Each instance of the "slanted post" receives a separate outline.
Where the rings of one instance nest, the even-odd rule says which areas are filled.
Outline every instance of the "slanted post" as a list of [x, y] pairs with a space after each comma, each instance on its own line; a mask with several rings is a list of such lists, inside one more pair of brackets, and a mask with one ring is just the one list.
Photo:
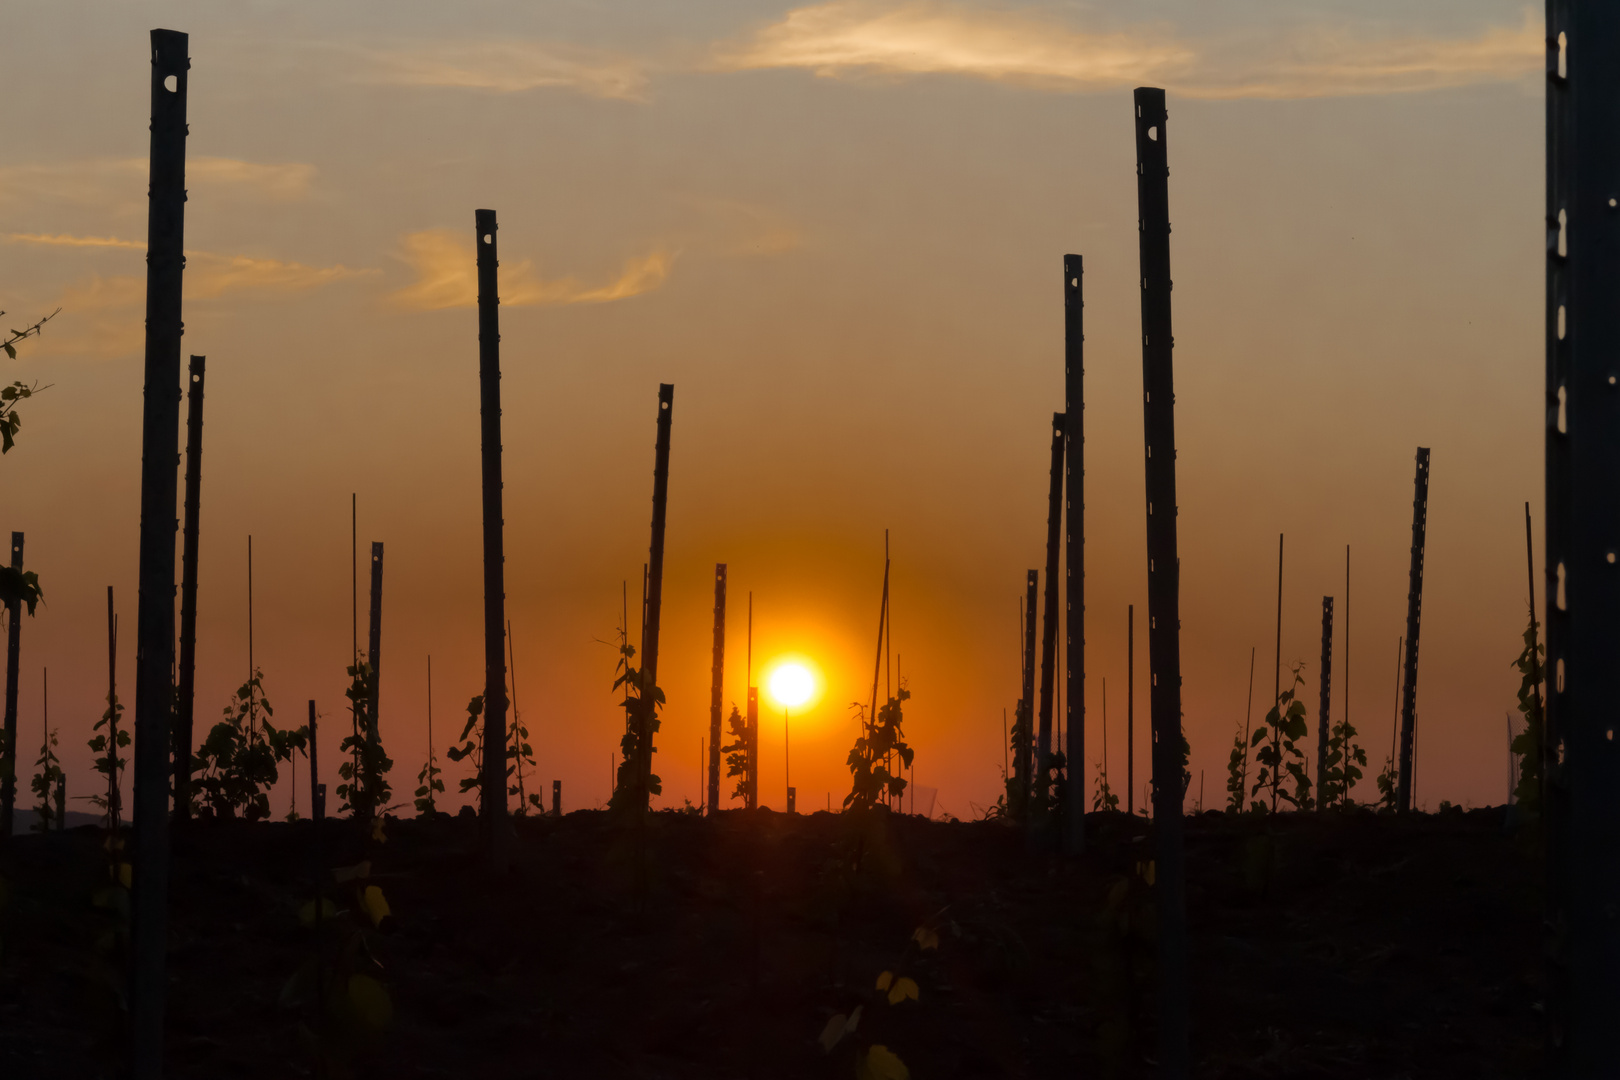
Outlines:
[[658, 412], [655, 457], [653, 503], [641, 674], [642, 678], [637, 740], [639, 755], [638, 782], [634, 803], [642, 812], [648, 808], [650, 799], [653, 723], [657, 706], [656, 697], [661, 611], [661, 601], [672, 417], [673, 384], [660, 384], [658, 394]]
[[174, 812], [178, 820], [189, 820], [191, 808], [190, 785], [192, 762], [195, 675], [200, 497], [205, 369], [205, 356], [193, 355], [190, 359], [187, 386], [187, 434], [180, 621], [178, 683], [173, 744]]
[[1546, 6], [1547, 80], [1547, 228], [1545, 555], [1546, 692], [1545, 819], [1548, 853], [1548, 1076], [1560, 1079], [1614, 1074], [1620, 1054], [1620, 865], [1614, 856], [1620, 829], [1620, 663], [1620, 503], [1620, 402], [1615, 357], [1620, 354], [1620, 311], [1614, 300], [1620, 277], [1620, 80], [1620, 7], [1600, 0], [1551, 0]]
[[552, 815], [556, 817], [561, 817], [561, 800], [562, 780], [554, 780], [552, 787]]
[[173, 707], [175, 563], [181, 381], [182, 287], [184, 244], [186, 106], [189, 62], [187, 34], [156, 29], [151, 32], [149, 199], [136, 685], [134, 727], [134, 819], [130, 1004], [132, 1073], [134, 1080], [157, 1080], [162, 1070], [168, 858], [170, 718]]
[[[367, 741], [375, 747], [380, 739], [379, 705], [380, 701], [380, 657], [384, 544], [375, 540], [371, 547], [368, 663], [371, 670], [371, 682], [367, 706], [369, 723]], [[375, 812], [380, 813], [383, 807], [374, 807]]]
[[727, 566], [718, 562], [715, 573], [715, 589], [712, 674], [707, 770], [707, 795], [708, 813], [711, 817], [718, 812], [720, 784], [719, 768], [723, 699], [723, 687]]
[[1188, 941], [1184, 893], [1181, 698], [1175, 437], [1165, 92], [1160, 88], [1137, 88], [1135, 94], [1146, 470], [1149, 624], [1150, 706], [1152, 725], [1159, 975], [1158, 1075], [1173, 1080], [1189, 1076]]
[[503, 520], [497, 219], [495, 210], [482, 209], [475, 211], [478, 285], [482, 482], [485, 668], [483, 766], [481, 806], [492, 866], [503, 872], [508, 866], [510, 829], [505, 792], [505, 753], [507, 742]]
[[1063, 491], [1064, 413], [1054, 413], [1052, 418], [1044, 602], [1041, 649], [1041, 669], [1036, 791], [1042, 816], [1037, 825], [1044, 829], [1047, 824], [1044, 815], [1049, 793], [1056, 641], [1058, 623], [1059, 583], [1058, 567], [1061, 550], [1062, 495]]
[[1410, 811], [1412, 805], [1413, 757], [1420, 627], [1426, 529], [1426, 507], [1429, 481], [1430, 453], [1428, 448], [1418, 447], [1416, 457], [1406, 636], [1401, 703], [1400, 755], [1398, 790], [1398, 809], [1402, 812]]
[[[0, 841], [12, 836], [19, 757], [18, 746], [18, 684], [19, 680], [21, 603], [11, 599], [6, 606], [8, 622], [5, 701], [3, 743], [0, 747]], [[11, 569], [21, 572], [23, 565], [24, 533], [13, 531], [11, 547]]]
[[1037, 599], [1039, 584], [1039, 570], [1029, 569], [1026, 578], [1026, 592], [1024, 638], [1024, 652], [1022, 670], [1022, 694], [1019, 721], [1022, 734], [1017, 744], [1019, 788], [1019, 805], [1016, 813], [1021, 819], [1028, 816], [1033, 788], [1033, 723], [1035, 716], [1035, 646]]
[[1065, 345], [1065, 579], [1065, 724], [1067, 732], [1067, 814], [1063, 845], [1069, 854], [1078, 855], [1084, 848], [1085, 677], [1084, 582], [1084, 510], [1083, 300], [1082, 287], [1083, 265], [1080, 255], [1064, 255]]
[[[1326, 810], [1328, 796], [1325, 778], [1327, 766], [1328, 745], [1330, 738], [1330, 699], [1332, 652], [1332, 632], [1334, 612], [1334, 597], [1324, 596], [1322, 600], [1322, 628], [1318, 739], [1316, 761], [1317, 807]], [[1341, 759], [1341, 770], [1345, 763]]]

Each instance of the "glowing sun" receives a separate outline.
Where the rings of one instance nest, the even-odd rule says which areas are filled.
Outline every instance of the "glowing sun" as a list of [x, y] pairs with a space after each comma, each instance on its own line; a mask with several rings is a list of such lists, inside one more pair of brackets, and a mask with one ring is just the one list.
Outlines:
[[815, 683], [814, 677], [804, 665], [790, 662], [777, 667], [770, 677], [768, 687], [771, 695], [775, 701], [786, 707], [796, 707], [808, 701], [814, 693]]

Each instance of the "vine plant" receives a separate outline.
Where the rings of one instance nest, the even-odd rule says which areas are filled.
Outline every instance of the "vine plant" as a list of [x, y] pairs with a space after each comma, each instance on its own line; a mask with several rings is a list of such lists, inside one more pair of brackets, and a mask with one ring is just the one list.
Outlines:
[[261, 670], [255, 668], [249, 680], [239, 687], [193, 758], [197, 778], [192, 786], [200, 805], [217, 818], [242, 818], [249, 821], [267, 819], [270, 814], [268, 789], [278, 778], [278, 762], [290, 761], [295, 751], [308, 748], [308, 728], [303, 726], [288, 730], [278, 730], [271, 721], [273, 707], [263, 692]]
[[[1308, 732], [1305, 703], [1297, 697], [1303, 682], [1303, 662], [1293, 665], [1293, 685], [1280, 693], [1276, 703], [1252, 735], [1251, 746], [1259, 747], [1256, 759], [1260, 766], [1252, 794], [1258, 794], [1265, 788], [1270, 787], [1270, 811], [1276, 813], [1280, 799], [1298, 809], [1309, 809], [1311, 805], [1311, 781], [1305, 769], [1303, 754], [1298, 745]], [[1285, 776], [1293, 781], [1294, 789], [1291, 793], [1283, 784]], [[1252, 808], [1268, 809], [1265, 802], [1251, 803]]]
[[[0, 454], [7, 453], [14, 446], [16, 434], [20, 428], [21, 419], [15, 408], [18, 403], [49, 387], [26, 383], [22, 381], [15, 381], [0, 389]], [[59, 308], [22, 330], [11, 329], [8, 337], [0, 341], [0, 347], [11, 360], [17, 357], [16, 343], [29, 337], [42, 335], [42, 327], [60, 312]]]
[[1518, 692], [1518, 709], [1524, 717], [1524, 728], [1511, 742], [1511, 751], [1520, 756], [1519, 777], [1515, 797], [1521, 813], [1534, 816], [1540, 813], [1542, 801], [1541, 790], [1543, 732], [1544, 728], [1541, 686], [1544, 670], [1543, 649], [1537, 640], [1537, 627], [1533, 614], [1524, 634], [1524, 647], [1513, 666], [1521, 673], [1521, 682]]
[[720, 749], [726, 755], [727, 777], [737, 777], [736, 785], [731, 794], [732, 799], [746, 799], [748, 783], [754, 751], [745, 719], [734, 702], [727, 722], [732, 742]]
[[120, 825], [120, 804], [121, 776], [127, 761], [119, 752], [130, 745], [131, 739], [128, 729], [119, 729], [119, 723], [124, 709], [115, 692], [110, 690], [107, 699], [107, 707], [102, 716], [93, 726], [93, 734], [86, 745], [96, 755], [93, 768], [107, 779], [106, 793], [88, 796], [90, 803], [105, 811], [108, 836], [116, 836]]
[[875, 720], [870, 721], [861, 703], [852, 703], [862, 730], [846, 760], [852, 775], [852, 790], [843, 803], [844, 809], [859, 811], [872, 809], [881, 803], [886, 805], [903, 796], [907, 783], [903, 775], [890, 773], [888, 765], [892, 755], [900, 760], [902, 773], [914, 761], [914, 751], [905, 743], [903, 729], [903, 703], [911, 696], [909, 690], [902, 688], [878, 710]]
[[1342, 809], [1352, 805], [1351, 792], [1356, 784], [1363, 776], [1367, 761], [1365, 750], [1354, 741], [1358, 730], [1343, 716], [1331, 729], [1325, 762], [1326, 767], [1318, 785], [1318, 800], [1324, 810], [1336, 805]]
[[447, 749], [447, 756], [456, 763], [471, 758], [474, 775], [459, 780], [459, 791], [463, 794], [473, 790], [478, 790], [482, 801], [483, 728], [479, 722], [484, 708], [484, 695], [477, 695], [470, 699], [467, 708], [467, 721], [456, 745]]
[[[626, 711], [626, 731], [621, 740], [622, 755], [609, 808], [616, 811], [637, 811], [650, 805], [650, 796], [662, 794], [661, 778], [650, 770], [651, 754], [657, 752], [655, 736], [662, 724], [658, 712], [665, 703], [664, 691], [659, 687], [646, 685], [644, 669], [631, 667], [636, 650], [628, 641], [627, 628], [621, 628], [619, 635], [619, 655], [612, 689], [616, 691], [622, 687], [625, 695], [621, 705]], [[641, 774], [644, 754], [648, 764], [645, 782]], [[642, 746], [643, 731], [649, 746]]]
[[372, 716], [370, 703], [375, 674], [369, 663], [358, 656], [346, 670], [352, 681], [344, 695], [349, 699], [353, 722], [352, 733], [340, 744], [340, 750], [350, 756], [338, 769], [342, 782], [335, 789], [343, 800], [342, 809], [348, 809], [357, 819], [366, 820], [381, 812], [388, 804], [392, 790], [385, 776], [394, 764], [383, 749], [376, 725], [377, 718]]
[[58, 732], [53, 729], [46, 734], [36, 766], [37, 770], [31, 781], [31, 789], [38, 799], [35, 810], [38, 819], [31, 829], [37, 832], [49, 832], [53, 820], [60, 822], [65, 815], [65, 776], [55, 750], [58, 744]]

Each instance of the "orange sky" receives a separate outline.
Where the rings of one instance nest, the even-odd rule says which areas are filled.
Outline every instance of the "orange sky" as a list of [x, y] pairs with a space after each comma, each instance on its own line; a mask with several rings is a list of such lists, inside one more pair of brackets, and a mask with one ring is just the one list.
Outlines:
[[[756, 665], [790, 651], [815, 657], [827, 681], [818, 705], [793, 721], [793, 778], [806, 809], [847, 792], [848, 702], [869, 693], [885, 527], [894, 544], [894, 646], [902, 661], [919, 780], [958, 816], [995, 798], [1003, 711], [1018, 696], [1015, 615], [1025, 569], [1043, 561], [1048, 415], [1062, 404], [1061, 255], [1086, 258], [1089, 724], [1096, 761], [1106, 676], [1113, 778], [1122, 783], [1126, 604], [1145, 606], [1139, 324], [1130, 87], [1148, 81], [1169, 87], [1185, 708], [1195, 770], [1214, 804], [1257, 645], [1257, 715], [1270, 695], [1278, 531], [1288, 532], [1282, 655], [1306, 660], [1313, 729], [1321, 595], [1342, 596], [1344, 545], [1353, 546], [1351, 709], [1376, 766], [1387, 752], [1405, 604], [1414, 447], [1434, 448], [1420, 686], [1418, 801], [1501, 802], [1525, 597], [1522, 502], [1540, 505], [1541, 129], [1539, 18], [1512, 4], [1378, 5], [985, 5], [962, 3], [479, 5], [100, 5], [20, 0], [8, 9], [7, 155], [0, 162], [0, 303], [14, 320], [65, 309], [4, 375], [52, 384], [26, 407], [19, 446], [0, 463], [5, 529], [23, 529], [48, 602], [23, 628], [22, 751], [29, 768], [40, 736], [40, 669], [48, 665], [72, 796], [91, 790], [86, 739], [105, 690], [104, 587], [119, 590], [121, 695], [132, 700], [145, 226], [147, 29], [164, 25], [192, 33], [185, 352], [209, 355], [197, 720], [210, 723], [247, 671], [245, 542], [254, 535], [256, 656], [279, 717], [298, 720], [313, 696], [329, 719], [324, 758], [334, 764], [349, 639], [349, 493], [359, 492], [360, 541], [387, 544], [382, 725], [405, 801], [426, 749], [426, 656], [433, 655], [435, 736], [442, 754], [482, 676], [473, 208], [495, 207], [501, 218], [508, 578], [520, 707], [534, 737], [543, 789], [560, 777], [569, 808], [601, 802], [622, 721], [610, 689], [622, 581], [635, 593], [647, 545], [657, 383], [676, 384], [661, 678], [669, 698], [658, 763], [668, 803], [698, 797], [698, 739], [707, 735], [712, 564], [731, 567], [727, 699], [742, 702], [745, 596], [754, 592]], [[782, 806], [780, 711], [764, 709], [761, 799]]]

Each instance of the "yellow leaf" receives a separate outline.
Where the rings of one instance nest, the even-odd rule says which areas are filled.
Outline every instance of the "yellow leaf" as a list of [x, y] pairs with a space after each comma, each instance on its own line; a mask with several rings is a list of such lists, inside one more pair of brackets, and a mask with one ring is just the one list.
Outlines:
[[117, 879], [122, 886], [127, 889], [132, 888], [132, 865], [126, 862], [119, 862], [117, 865]]
[[[316, 916], [316, 902], [312, 900], [305, 903], [299, 910], [298, 918], [301, 925], [308, 926], [314, 923]], [[335, 917], [339, 912], [335, 905], [328, 899], [321, 898], [321, 916], [323, 920]]]
[[1147, 885], [1152, 886], [1155, 884], [1156, 871], [1156, 862], [1151, 860], [1143, 864], [1139, 864], [1139, 872]]
[[917, 928], [912, 936], [912, 940], [918, 944], [921, 950], [937, 950], [939, 943], [938, 933], [925, 926]]
[[372, 819], [371, 830], [371, 839], [375, 842], [382, 843], [386, 842], [386, 838], [384, 834], [384, 819], [380, 816]]
[[900, 1059], [883, 1045], [876, 1043], [858, 1057], [856, 1067], [857, 1080], [909, 1080], [909, 1070]]
[[366, 886], [362, 896], [362, 906], [375, 925], [380, 925], [383, 920], [391, 914], [389, 906], [379, 886]]
[[347, 988], [348, 1001], [358, 1018], [369, 1028], [379, 1031], [387, 1027], [392, 1021], [392, 1003], [387, 991], [376, 979], [366, 975], [356, 974], [349, 977]]
[[818, 1040], [826, 1053], [830, 1053], [831, 1049], [838, 1043], [846, 1032], [847, 1017], [843, 1014], [837, 1014], [829, 1019]]
[[890, 986], [893, 976], [892, 972], [884, 971], [879, 976], [876, 983], [876, 989], [881, 990], [887, 990]]
[[341, 883], [363, 878], [369, 877], [371, 873], [371, 865], [369, 860], [364, 860], [352, 866], [335, 868], [333, 872], [333, 877], [336, 882]]
[[888, 994], [888, 1001], [892, 1006], [908, 998], [915, 1000], [919, 1000], [919, 988], [917, 983], [909, 977], [901, 977], [895, 980]]

